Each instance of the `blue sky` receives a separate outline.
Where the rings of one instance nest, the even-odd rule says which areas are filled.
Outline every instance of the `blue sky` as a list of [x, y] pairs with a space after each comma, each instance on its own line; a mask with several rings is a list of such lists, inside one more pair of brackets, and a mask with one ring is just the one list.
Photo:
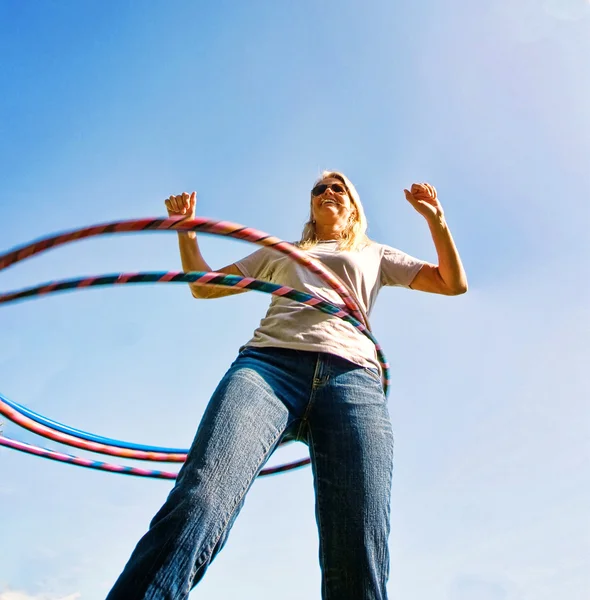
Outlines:
[[[391, 546], [390, 597], [417, 600], [582, 600], [590, 587], [589, 382], [588, 190], [590, 186], [590, 3], [586, 0], [507, 0], [392, 3], [380, 0], [165, 2], [164, 1], [0, 2], [0, 235], [2, 251], [44, 234], [110, 220], [163, 215], [166, 195], [197, 189], [199, 215], [243, 223], [294, 240], [305, 221], [310, 184], [324, 167], [345, 171], [360, 190], [373, 238], [430, 261], [436, 259], [426, 224], [404, 200], [402, 190], [416, 180], [435, 184], [469, 275], [470, 293], [453, 299], [396, 289], [383, 291], [373, 315], [373, 328], [393, 365], [394, 381], [389, 401], [396, 437]], [[0, 311], [0, 392], [54, 419], [107, 436], [162, 445], [188, 446], [212, 389], [263, 314], [268, 298], [255, 294], [197, 303], [184, 287], [173, 285], [87, 291], [4, 307]], [[0, 600], [98, 600], [104, 597], [171, 484], [93, 472], [0, 449]], [[305, 470], [257, 482], [225, 548], [193, 596], [219, 600], [234, 598], [319, 598], [319, 574], [311, 473]], [[98, 238], [59, 249], [0, 273], [0, 289], [5, 290], [64, 277], [124, 271], [179, 269], [175, 236], [171, 233]], [[201, 244], [211, 265], [220, 268], [254, 249], [243, 243], [209, 236]], [[59, 447], [7, 423], [4, 434], [25, 441]], [[272, 458], [276, 462], [306, 453], [299, 444]]]

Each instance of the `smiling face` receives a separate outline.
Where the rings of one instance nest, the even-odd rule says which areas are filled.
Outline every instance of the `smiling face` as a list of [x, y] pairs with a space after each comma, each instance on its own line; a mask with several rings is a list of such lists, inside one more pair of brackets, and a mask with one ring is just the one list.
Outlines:
[[310, 211], [309, 220], [305, 223], [298, 246], [304, 249], [310, 249], [319, 241], [338, 240], [338, 246], [340, 250], [355, 250], [369, 243], [370, 239], [366, 236], [367, 222], [359, 195], [353, 184], [343, 173], [336, 171], [324, 171], [314, 185], [311, 194]]
[[348, 225], [349, 221], [355, 210], [349, 195], [343, 182], [336, 178], [332, 177], [326, 177], [317, 183], [312, 190], [311, 206], [312, 210], [312, 217], [315, 222], [317, 234], [327, 233], [334, 235], [343, 230]]

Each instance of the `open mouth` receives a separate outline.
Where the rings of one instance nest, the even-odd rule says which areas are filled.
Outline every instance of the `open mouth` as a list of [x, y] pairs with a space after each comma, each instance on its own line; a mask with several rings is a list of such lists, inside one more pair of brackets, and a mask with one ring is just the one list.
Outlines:
[[321, 205], [323, 206], [327, 204], [329, 204], [338, 205], [337, 201], [333, 199], [329, 198], [327, 198], [321, 200]]

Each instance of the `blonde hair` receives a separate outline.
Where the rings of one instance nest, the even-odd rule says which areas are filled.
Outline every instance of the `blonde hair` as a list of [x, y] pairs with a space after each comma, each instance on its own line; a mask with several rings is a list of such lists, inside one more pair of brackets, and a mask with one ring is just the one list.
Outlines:
[[[367, 226], [367, 220], [357, 190], [351, 182], [343, 173], [335, 171], [323, 171], [321, 176], [315, 183], [313, 187], [322, 181], [328, 178], [333, 178], [339, 180], [344, 186], [350, 199], [353, 208], [347, 225], [341, 233], [339, 241], [339, 249], [353, 251], [358, 250], [372, 242], [366, 234]], [[310, 199], [310, 213], [308, 221], [305, 223], [298, 246], [303, 249], [309, 249], [315, 246], [318, 242], [316, 232], [315, 222], [313, 218], [313, 207]]]

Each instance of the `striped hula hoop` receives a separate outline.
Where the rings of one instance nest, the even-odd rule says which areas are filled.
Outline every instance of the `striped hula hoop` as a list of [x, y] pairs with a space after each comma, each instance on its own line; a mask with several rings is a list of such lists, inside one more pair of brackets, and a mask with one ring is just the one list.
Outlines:
[[[201, 217], [192, 220], [172, 219], [146, 219], [114, 222], [76, 230], [41, 239], [14, 249], [0, 256], [0, 270], [52, 248], [85, 238], [100, 235], [148, 231], [192, 231], [233, 237], [276, 249], [293, 259], [321, 277], [342, 299], [344, 306], [340, 307], [312, 295], [284, 286], [251, 278], [212, 272], [161, 272], [121, 273], [56, 281], [20, 290], [0, 293], [0, 304], [7, 304], [55, 293], [96, 287], [129, 284], [164, 283], [187, 283], [231, 287], [254, 290], [290, 299], [346, 321], [375, 344], [378, 359], [382, 368], [384, 393], [387, 394], [390, 379], [389, 366], [380, 346], [370, 331], [365, 314], [348, 288], [335, 274], [291, 244], [257, 230], [224, 221], [215, 221]], [[184, 462], [188, 450], [144, 445], [103, 437], [76, 429], [52, 420], [6, 398], [0, 394], [0, 413], [25, 429], [63, 444], [98, 453], [132, 459], [162, 462]], [[26, 453], [88, 468], [123, 474], [162, 479], [175, 479], [177, 473], [112, 464], [74, 456], [25, 443], [0, 435], [0, 445]], [[259, 477], [292, 470], [309, 464], [311, 459], [308, 458], [261, 470]]]

